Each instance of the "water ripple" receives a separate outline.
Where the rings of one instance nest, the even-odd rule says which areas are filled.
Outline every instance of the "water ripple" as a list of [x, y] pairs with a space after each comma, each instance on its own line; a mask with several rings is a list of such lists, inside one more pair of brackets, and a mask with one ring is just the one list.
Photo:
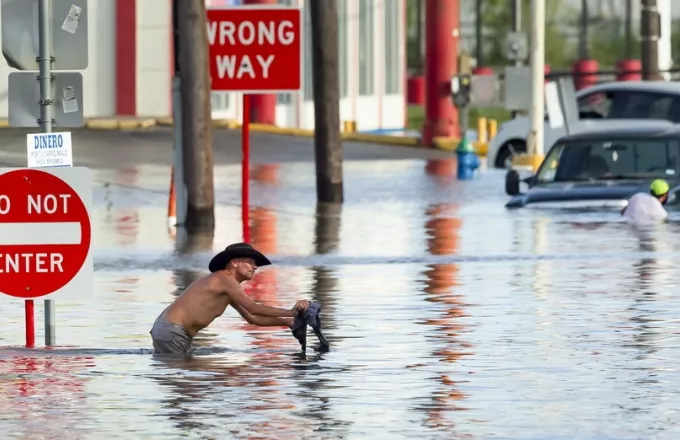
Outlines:
[[[217, 225], [214, 235], [189, 237], [165, 227], [167, 169], [139, 168], [97, 172], [93, 220], [95, 287], [91, 301], [56, 303], [58, 348], [23, 349], [23, 303], [9, 300], [0, 303], [3, 325], [0, 334], [0, 425], [4, 438], [294, 439], [423, 438], [584, 439], [677, 438], [680, 434], [676, 421], [680, 409], [680, 297], [676, 291], [680, 272], [680, 226], [675, 221], [646, 230], [630, 229], [614, 211], [534, 210], [504, 211], [503, 174], [488, 170], [478, 180], [461, 182], [452, 177], [452, 161], [349, 164], [345, 170], [347, 203], [341, 207], [315, 207], [313, 164], [262, 165], [253, 170], [252, 243], [275, 261], [244, 287], [253, 298], [270, 306], [289, 307], [300, 297], [322, 302], [324, 332], [332, 343], [329, 353], [316, 353], [313, 333], [306, 354], [287, 329], [252, 327], [231, 309], [197, 336], [192, 357], [153, 356], [148, 332], [156, 316], [183, 288], [205, 273], [212, 253], [241, 238], [238, 166], [217, 168]], [[42, 301], [36, 301], [37, 341], [42, 341]]]

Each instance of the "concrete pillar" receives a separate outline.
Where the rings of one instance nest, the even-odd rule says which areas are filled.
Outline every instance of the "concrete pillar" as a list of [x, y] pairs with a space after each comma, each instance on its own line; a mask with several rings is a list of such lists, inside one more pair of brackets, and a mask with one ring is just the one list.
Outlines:
[[[275, 124], [276, 120], [276, 110], [277, 94], [252, 94], [250, 100], [250, 121], [255, 123], [270, 124]], [[244, 0], [243, 4], [250, 5], [260, 5], [264, 6], [269, 5], [276, 5], [278, 4], [277, 0]]]
[[431, 145], [434, 137], [443, 136], [460, 137], [457, 109], [453, 105], [451, 97], [450, 84], [451, 77], [457, 73], [458, 41], [460, 32], [459, 26], [460, 8], [459, 0], [426, 0], [425, 9], [425, 96], [425, 123], [423, 129], [423, 145]]

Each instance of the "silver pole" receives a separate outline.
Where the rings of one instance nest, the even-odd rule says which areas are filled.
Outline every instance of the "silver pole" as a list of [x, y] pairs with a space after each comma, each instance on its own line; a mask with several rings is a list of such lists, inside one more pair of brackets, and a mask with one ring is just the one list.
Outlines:
[[[51, 0], [39, 0], [38, 8], [39, 12], [39, 58], [38, 56], [39, 70], [40, 100], [40, 119], [39, 124], [42, 133], [48, 133], [52, 131], [52, 124], [53, 116], [51, 83], [52, 77], [51, 73], [52, 53], [51, 31], [50, 27], [51, 7]], [[53, 300], [44, 300], [45, 346], [51, 346], [55, 345], [55, 313]]]
[[530, 62], [531, 80], [532, 84], [530, 118], [531, 124], [530, 133], [528, 137], [528, 151], [531, 156], [533, 171], [536, 172], [544, 153], [544, 81], [545, 75], [544, 71], [545, 59], [545, 8], [546, 0], [532, 0], [531, 5], [531, 58]]
[[[513, 32], [520, 32], [522, 24], [522, 0], [514, 0], [513, 11]], [[515, 66], [519, 67], [522, 66], [522, 61], [518, 56], [515, 62]]]
[[180, 226], [185, 225], [187, 204], [186, 189], [184, 177], [183, 163], [182, 120], [181, 93], [181, 79], [179, 75], [175, 75], [172, 82], [173, 120], [174, 159], [174, 176], [176, 200], [176, 218], [175, 225]]
[[[511, 0], [513, 4], [511, 5], [512, 11], [513, 32], [518, 33], [521, 31], [522, 23], [522, 0]], [[522, 67], [523, 61], [516, 55], [515, 64], [516, 67]], [[514, 120], [518, 115], [517, 111], [512, 111], [511, 115]]]
[[51, 73], [51, 34], [50, 30], [51, 0], [39, 0], [39, 55], [38, 59], [39, 67], [40, 99], [40, 124], [41, 132], [48, 133], [52, 131]]

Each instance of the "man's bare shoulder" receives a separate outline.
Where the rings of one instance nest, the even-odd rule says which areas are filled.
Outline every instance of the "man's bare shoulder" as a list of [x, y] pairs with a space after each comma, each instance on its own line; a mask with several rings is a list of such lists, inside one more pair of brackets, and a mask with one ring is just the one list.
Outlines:
[[225, 294], [226, 292], [225, 282], [228, 282], [218, 273], [211, 273], [196, 280], [186, 289], [184, 294], [192, 296], [194, 295], [211, 294]]
[[215, 288], [220, 288], [221, 293], [229, 294], [235, 290], [233, 289], [241, 289], [240, 285], [236, 279], [228, 273], [224, 271], [219, 271], [208, 275], [212, 277]]

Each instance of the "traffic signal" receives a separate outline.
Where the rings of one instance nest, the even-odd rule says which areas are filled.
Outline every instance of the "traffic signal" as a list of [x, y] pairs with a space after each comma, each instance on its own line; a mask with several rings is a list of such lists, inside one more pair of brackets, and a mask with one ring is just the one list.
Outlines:
[[458, 108], [463, 108], [467, 107], [470, 103], [471, 81], [472, 78], [470, 74], [460, 74], [460, 75], [453, 77], [451, 81], [451, 87], [452, 97], [454, 105]]

